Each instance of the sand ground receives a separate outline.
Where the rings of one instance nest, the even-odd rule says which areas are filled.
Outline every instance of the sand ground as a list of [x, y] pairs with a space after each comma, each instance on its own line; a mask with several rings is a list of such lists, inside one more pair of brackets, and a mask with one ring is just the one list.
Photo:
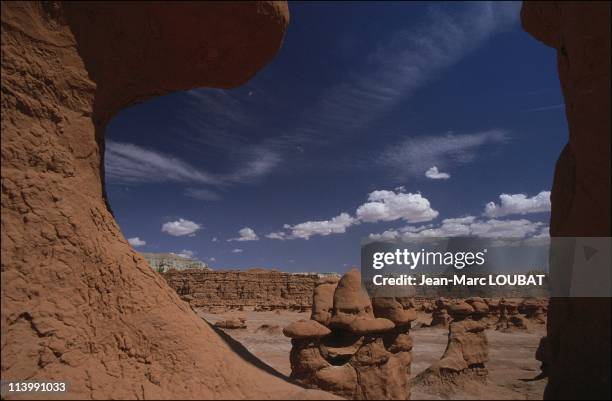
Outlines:
[[[534, 325], [529, 332], [504, 333], [494, 330], [487, 330], [489, 345], [488, 382], [484, 384], [475, 384], [451, 390], [445, 389], [413, 387], [411, 399], [541, 399], [547, 379], [533, 380], [540, 372], [540, 364], [534, 357], [540, 338], [545, 334], [545, 325]], [[241, 316], [247, 319], [247, 329], [224, 330], [230, 337], [238, 342], [256, 357], [283, 376], [289, 376], [290, 372], [289, 354], [291, 347], [290, 339], [283, 336], [282, 328], [298, 319], [309, 319], [310, 312], [302, 313], [290, 311], [257, 312], [229, 312], [221, 314], [213, 314], [198, 310], [198, 314], [211, 324], [233, 316]], [[417, 327], [431, 319], [425, 314], [420, 314], [419, 318], [410, 333], [414, 341], [412, 371], [414, 377], [440, 358], [444, 351], [447, 341], [447, 330], [442, 328]]]

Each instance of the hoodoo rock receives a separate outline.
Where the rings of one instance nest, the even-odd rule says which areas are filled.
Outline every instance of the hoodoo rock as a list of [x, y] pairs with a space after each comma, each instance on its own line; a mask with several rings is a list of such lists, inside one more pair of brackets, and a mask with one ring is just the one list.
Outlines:
[[444, 353], [440, 360], [418, 375], [414, 380], [414, 385], [429, 387], [449, 387], [445, 391], [453, 392], [453, 386], [462, 386], [469, 380], [485, 381], [488, 374], [485, 364], [488, 360], [488, 341], [485, 333], [486, 325], [482, 319], [484, 315], [478, 312], [467, 302], [459, 300], [449, 305], [448, 310], [452, 319], [449, 327], [448, 342]]
[[[546, 45], [556, 49], [558, 72], [565, 102], [565, 109], [569, 130], [569, 141], [557, 161], [551, 195], [551, 210], [550, 233], [554, 246], [554, 237], [607, 237], [611, 236], [610, 117], [610, 2], [556, 2], [528, 1], [523, 3], [521, 18], [523, 29]], [[548, 358], [545, 362], [549, 377], [544, 397], [550, 399], [611, 399], [611, 298], [551, 298], [548, 312], [546, 349], [539, 352], [539, 356]], [[562, 269], [551, 263], [550, 270], [562, 282], [571, 283], [572, 269]], [[563, 259], [574, 260], [573, 253]], [[585, 272], [572, 272], [576, 274], [588, 274]]]
[[532, 298], [523, 300], [519, 305], [518, 308], [519, 313], [525, 314], [525, 318], [534, 323], [538, 323], [542, 324], [546, 322], [546, 315], [547, 305], [545, 301], [541, 299], [535, 299]]
[[499, 303], [499, 318], [496, 324], [496, 329], [506, 332], [511, 332], [517, 330], [529, 330], [530, 324], [527, 318], [519, 314], [517, 301], [511, 300], [506, 300], [502, 299]]
[[438, 298], [435, 303], [435, 308], [432, 313], [432, 320], [429, 327], [441, 326], [447, 328], [451, 320], [451, 318], [448, 312], [448, 308], [450, 304], [450, 302], [444, 298]]
[[111, 399], [152, 398], [309, 398], [330, 395], [312, 393], [262, 371], [236, 354], [166, 283], [125, 240], [107, 205], [103, 181], [104, 129], [114, 115], [123, 108], [158, 95], [202, 86], [228, 88], [243, 84], [274, 57], [281, 44], [289, 19], [286, 2], [2, 2], [1, 128], [2, 132], [1, 336], [2, 340], [1, 366], [2, 380], [70, 380], [70, 397]]
[[[293, 323], [284, 330], [285, 336], [292, 337], [291, 364], [291, 378], [307, 387], [323, 389], [349, 399], [407, 399], [411, 393], [408, 381], [410, 371], [412, 340], [409, 335], [410, 324], [416, 317], [413, 303], [408, 299], [376, 299], [374, 309], [366, 292], [362, 289], [360, 273], [354, 269], [343, 275], [332, 293], [329, 289], [336, 284], [321, 282], [315, 289], [312, 323], [301, 321]], [[305, 336], [306, 332], [316, 332], [317, 336]], [[328, 328], [321, 326], [320, 322], [327, 322]], [[331, 305], [329, 319], [326, 313]], [[320, 327], [327, 329], [324, 334]]]

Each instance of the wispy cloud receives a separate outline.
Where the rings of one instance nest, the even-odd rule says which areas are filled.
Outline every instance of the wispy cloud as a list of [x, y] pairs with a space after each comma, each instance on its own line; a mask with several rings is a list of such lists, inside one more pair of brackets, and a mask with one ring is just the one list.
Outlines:
[[504, 143], [509, 138], [508, 134], [503, 130], [495, 129], [478, 133], [458, 135], [450, 133], [444, 135], [411, 137], [398, 144], [390, 146], [378, 156], [377, 162], [392, 169], [399, 177], [414, 176], [421, 176], [431, 165], [448, 168], [454, 165], [466, 163], [475, 159], [478, 149], [484, 145]]
[[194, 199], [209, 201], [216, 201], [221, 199], [221, 195], [209, 189], [187, 188], [185, 195]]
[[389, 38], [371, 54], [367, 58], [369, 63], [359, 71], [350, 74], [346, 82], [332, 87], [322, 95], [318, 104], [305, 112], [299, 128], [292, 134], [299, 138], [327, 138], [332, 134], [336, 137], [344, 133], [352, 133], [379, 118], [395, 106], [401, 100], [430, 81], [442, 71], [460, 60], [495, 34], [510, 28], [518, 22], [520, 2], [476, 2], [457, 7], [432, 8], [425, 22], [412, 29], [400, 32]]
[[[192, 184], [203, 184], [221, 186], [252, 182], [272, 172], [281, 160], [279, 155], [267, 148], [251, 148], [244, 150], [237, 167], [228, 173], [218, 174], [208, 172], [198, 168], [178, 157], [142, 147], [129, 143], [110, 141], [106, 141], [105, 170], [106, 177], [113, 183], [134, 184], [156, 182], [180, 182]], [[188, 189], [185, 195], [198, 199], [213, 200], [219, 195], [207, 189]]]
[[557, 104], [546, 106], [539, 107], [525, 110], [525, 112], [537, 112], [555, 110], [564, 109], [566, 104], [562, 103], [561, 104]]
[[126, 183], [159, 182], [169, 181], [182, 182], [191, 182], [205, 184], [218, 184], [220, 180], [213, 175], [200, 170], [179, 158], [132, 144], [112, 141], [106, 141], [105, 172], [108, 180]]

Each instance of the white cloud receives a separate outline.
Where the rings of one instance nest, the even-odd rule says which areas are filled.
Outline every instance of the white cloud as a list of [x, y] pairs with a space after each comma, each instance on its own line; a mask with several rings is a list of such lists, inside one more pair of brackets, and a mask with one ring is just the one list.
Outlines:
[[173, 252], [174, 255], [184, 258], [191, 259], [194, 257], [195, 253], [194, 251], [184, 249], [179, 252], [175, 253]]
[[216, 260], [216, 258], [214, 257], [209, 257], [208, 260], [212, 262], [215, 262]]
[[499, 205], [493, 202], [487, 203], [484, 210], [483, 215], [487, 217], [501, 217], [511, 215], [522, 215], [541, 212], [547, 212], [551, 210], [550, 195], [550, 191], [541, 191], [540, 193], [530, 198], [529, 198], [524, 194], [503, 194], [499, 195], [500, 201]]
[[358, 207], [356, 213], [356, 217], [363, 222], [391, 221], [401, 219], [411, 223], [430, 221], [438, 216], [438, 212], [432, 209], [428, 200], [420, 194], [404, 193], [397, 193], [393, 191], [381, 190], [370, 192], [368, 198], [368, 202]]
[[332, 234], [342, 233], [346, 232], [346, 229], [352, 225], [357, 223], [356, 219], [345, 213], [341, 213], [341, 214], [329, 220], [315, 221], [310, 221], [294, 225], [284, 225], [285, 229], [290, 231], [290, 238], [309, 239], [311, 236], [318, 235], [326, 236]]
[[242, 253], [243, 251], [243, 249], [237, 248], [234, 249], [230, 252], [235, 253]]
[[430, 168], [425, 172], [425, 176], [428, 178], [436, 180], [443, 179], [448, 179], [450, 178], [450, 174], [442, 172], [439, 172], [438, 167], [434, 166]]
[[431, 207], [428, 199], [419, 194], [404, 193], [405, 187], [397, 187], [396, 191], [380, 190], [371, 192], [368, 196], [368, 201], [357, 208], [355, 216], [343, 213], [329, 220], [309, 221], [294, 225], [284, 224], [284, 229], [267, 234], [266, 238], [279, 240], [298, 239], [308, 239], [313, 236], [318, 235], [326, 236], [332, 234], [345, 233], [348, 228], [363, 222], [368, 223], [383, 221], [390, 221], [402, 219], [407, 222], [412, 223], [423, 222], [433, 220], [438, 216], [438, 212]]
[[214, 242], [218, 242], [219, 241], [217, 237], [212, 237], [211, 241]]
[[227, 240], [229, 241], [255, 241], [259, 240], [259, 238], [257, 234], [256, 234], [254, 230], [248, 227], [243, 227], [245, 228], [240, 229], [238, 233], [239, 233], [239, 237], [235, 238], [231, 238]]
[[416, 176], [421, 176], [426, 169], [432, 170], [431, 166], [436, 166], [435, 169], [442, 168], [447, 168], [453, 165], [469, 163], [476, 158], [478, 149], [485, 145], [504, 143], [508, 138], [506, 131], [495, 129], [477, 133], [457, 135], [452, 133], [448, 133], [444, 135], [411, 137], [398, 144], [388, 147], [379, 157], [378, 162], [392, 169], [399, 177]]
[[117, 142], [108, 140], [106, 144], [105, 161], [105, 174], [111, 180], [126, 183], [175, 181], [175, 182], [194, 182], [206, 184], [213, 184], [219, 182], [214, 176], [196, 168], [178, 158], [152, 150], [143, 148], [133, 144]]
[[268, 234], [266, 234], [266, 238], [272, 239], [283, 240], [288, 239], [286, 233], [281, 231], [275, 231], [277, 232], [272, 232]]
[[389, 230], [379, 234], [370, 234], [369, 238], [373, 240], [406, 240], [412, 238], [435, 237], [456, 237], [471, 236], [483, 238], [524, 238], [542, 235], [545, 229], [544, 223], [538, 222], [533, 222], [525, 219], [513, 220], [503, 220], [493, 219], [485, 220], [479, 219], [473, 216], [465, 216], [467, 217], [444, 219], [439, 226], [428, 226], [416, 227], [408, 226], [395, 230]]
[[[282, 160], [279, 154], [273, 150], [264, 146], [250, 146], [242, 150], [235, 152], [234, 157], [237, 161], [237, 168], [225, 174], [214, 174], [201, 170], [177, 157], [128, 143], [117, 142], [108, 140], [106, 144], [105, 161], [105, 173], [108, 179], [112, 182], [131, 184], [151, 182], [179, 182], [214, 185], [231, 184], [251, 182], [272, 172]], [[208, 200], [217, 200], [221, 197], [213, 191], [202, 189], [188, 189], [186, 195], [197, 199]]]
[[196, 232], [202, 228], [202, 226], [192, 221], [181, 218], [176, 221], [167, 222], [162, 225], [161, 231], [173, 236], [183, 236], [187, 235], [191, 236], [195, 235]]
[[128, 239], [128, 243], [134, 247], [137, 247], [146, 245], [146, 241], [144, 240], [142, 240], [138, 237], [133, 237]]
[[201, 189], [189, 188], [185, 191], [185, 195], [194, 199], [202, 200], [207, 201], [216, 201], [221, 199], [221, 196], [217, 193], [208, 189]]

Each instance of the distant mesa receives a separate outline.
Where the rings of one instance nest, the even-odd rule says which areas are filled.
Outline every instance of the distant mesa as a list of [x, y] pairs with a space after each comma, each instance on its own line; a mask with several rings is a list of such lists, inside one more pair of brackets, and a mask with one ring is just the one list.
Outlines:
[[174, 253], [150, 253], [142, 252], [141, 254], [146, 260], [148, 262], [152, 269], [160, 273], [166, 272], [170, 270], [180, 270], [197, 269], [211, 271], [210, 267], [205, 263], [199, 260], [178, 255]]

